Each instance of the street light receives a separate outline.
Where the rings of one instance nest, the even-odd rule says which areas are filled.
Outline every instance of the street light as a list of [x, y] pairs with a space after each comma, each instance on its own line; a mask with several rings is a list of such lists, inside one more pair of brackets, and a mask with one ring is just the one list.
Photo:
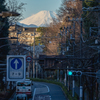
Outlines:
[[3, 11], [2, 12], [1, 14], [0, 12], [0, 16], [2, 16], [2, 18], [13, 16], [19, 16], [20, 14], [16, 12]]

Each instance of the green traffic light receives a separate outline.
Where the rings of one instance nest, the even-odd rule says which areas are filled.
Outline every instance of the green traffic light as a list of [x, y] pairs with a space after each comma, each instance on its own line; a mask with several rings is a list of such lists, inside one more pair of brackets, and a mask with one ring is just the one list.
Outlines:
[[68, 71], [68, 75], [72, 75], [72, 71]]

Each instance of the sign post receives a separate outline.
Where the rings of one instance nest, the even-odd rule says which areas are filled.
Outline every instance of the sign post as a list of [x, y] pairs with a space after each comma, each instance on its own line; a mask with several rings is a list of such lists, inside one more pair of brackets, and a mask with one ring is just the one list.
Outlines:
[[7, 55], [7, 81], [16, 81], [25, 80], [26, 76], [26, 56], [24, 55]]
[[32, 57], [31, 56], [27, 56], [26, 59], [27, 62], [31, 62], [32, 61]]

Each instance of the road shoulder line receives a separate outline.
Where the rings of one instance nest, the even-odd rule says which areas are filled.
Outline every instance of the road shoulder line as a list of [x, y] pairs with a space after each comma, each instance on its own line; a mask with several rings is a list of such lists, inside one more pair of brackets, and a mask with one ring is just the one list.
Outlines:
[[36, 89], [35, 87], [34, 91], [32, 100], [34, 100]]

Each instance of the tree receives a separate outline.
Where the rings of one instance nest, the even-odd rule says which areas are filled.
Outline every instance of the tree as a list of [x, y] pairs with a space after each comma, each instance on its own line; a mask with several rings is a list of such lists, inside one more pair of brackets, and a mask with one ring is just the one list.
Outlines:
[[50, 55], [56, 55], [57, 53], [57, 49], [59, 42], [60, 38], [59, 40], [58, 34], [60, 30], [59, 30], [61, 26], [61, 23], [59, 23], [55, 21], [52, 21], [54, 22], [49, 25], [51, 26], [45, 27], [41, 27], [37, 28], [37, 31], [40, 32], [41, 32], [41, 33], [40, 37], [36, 37], [35, 39], [35, 43], [38, 43], [36, 44], [37, 46], [39, 42], [41, 44], [45, 45], [45, 46], [44, 50], [45, 54]]
[[[7, 37], [8, 37], [9, 33], [9, 25], [13, 20], [15, 22], [19, 20], [21, 18], [17, 17], [18, 18], [13, 17], [7, 18], [9, 17], [2, 18], [2, 16], [0, 16], [0, 38], [4, 37], [2, 38]], [[0, 0], [0, 13], [3, 11], [7, 11], [18, 12], [22, 10], [20, 9], [22, 9], [24, 4], [22, 3], [18, 5], [17, 6], [17, 1], [13, 0], [15, 1], [12, 0], [13, 2], [12, 3], [10, 2], [11, 0], [7, 0], [11, 3], [8, 3], [10, 4], [6, 3], [6, 0]], [[0, 64], [3, 64], [1, 63], [6, 64], [6, 56], [7, 56], [10, 49], [10, 47], [7, 39], [1, 39], [3, 40], [0, 39]], [[2, 83], [2, 79], [3, 77], [2, 70], [0, 70], [0, 84], [1, 82]], [[0, 66], [0, 68], [3, 67], [3, 68], [6, 66]], [[1, 88], [2, 86], [2, 84], [1, 84]]]
[[[8, 44], [8, 40], [6, 39], [2, 40], [0, 40], [0, 46], [5, 45], [6, 45], [8, 46], [5, 46], [1, 48], [0, 49], [0, 65], [1, 63], [6, 64], [6, 55], [7, 55], [9, 50], [9, 46], [7, 45]], [[0, 38], [4, 37], [8, 37], [9, 32], [8, 31], [9, 27], [8, 18], [2, 18], [0, 15]], [[3, 11], [7, 11], [6, 7], [4, 3], [5, 3], [5, 0], [0, 0], [0, 13]], [[1, 85], [0, 89], [3, 85], [2, 81], [3, 75], [1, 72], [1, 69], [0, 71], [0, 81]], [[4, 67], [4, 66], [3, 65], [3, 67]], [[1, 67], [0, 66], [0, 68], [1, 68]]]
[[[84, 23], [83, 24], [85, 31], [86, 34], [85, 37], [89, 38], [90, 27], [98, 27], [98, 13], [92, 10], [90, 11], [83, 11], [82, 18], [83, 16]], [[92, 2], [88, 2], [84, 1], [83, 3], [83, 7], [89, 8], [90, 7], [95, 7], [99, 5], [99, 3], [97, 2], [95, 2], [95, 0], [90, 1]], [[95, 32], [91, 35], [96, 35], [97, 31], [96, 34]], [[94, 30], [96, 31], [98, 30]]]
[[68, 16], [74, 18], [80, 18], [82, 13], [82, 1], [78, 0], [73, 1], [71, 0], [63, 0], [62, 3], [61, 7], [57, 10], [59, 17], [61, 17], [62, 21], [64, 22], [65, 20], [65, 24], [68, 19]]
[[[63, 0], [61, 7], [58, 9], [58, 14], [60, 18], [61, 16], [62, 22], [62, 28], [65, 27], [72, 26], [70, 27], [74, 29], [73, 25], [74, 23], [74, 21], [69, 21], [68, 17], [69, 18], [72, 20], [74, 17], [74, 19], [79, 18], [81, 18], [82, 12], [82, 1], [78, 0], [73, 1], [71, 0]], [[76, 21], [75, 22], [75, 37], [78, 37], [80, 34], [80, 22]], [[73, 34], [73, 31], [70, 31], [70, 34]]]
[[11, 16], [13, 17], [9, 17], [9, 24], [12, 25], [14, 23], [18, 22], [18, 21], [23, 19], [23, 15], [21, 14], [23, 14], [23, 10], [25, 10], [24, 5], [26, 5], [26, 3], [20, 2], [19, 2], [16, 0], [7, 0], [5, 4], [6, 4], [6, 8], [10, 11], [13, 12], [17, 12], [21, 15], [16, 17]]
[[[8, 37], [9, 31], [8, 32], [9, 27], [8, 18], [4, 18], [0, 17], [0, 38], [3, 37]], [[0, 49], [0, 54], [1, 56], [6, 55], [7, 55], [9, 50], [9, 46], [5, 46], [1, 48]], [[3, 11], [7, 11], [7, 10], [4, 4], [5, 2], [5, 0], [0, 0], [0, 13]], [[8, 44], [8, 40], [6, 39], [7, 40], [3, 39], [5, 40], [0, 40], [0, 46], [7, 44]], [[0, 56], [0, 60], [5, 60], [5, 57], [3, 57], [1, 58]]]

